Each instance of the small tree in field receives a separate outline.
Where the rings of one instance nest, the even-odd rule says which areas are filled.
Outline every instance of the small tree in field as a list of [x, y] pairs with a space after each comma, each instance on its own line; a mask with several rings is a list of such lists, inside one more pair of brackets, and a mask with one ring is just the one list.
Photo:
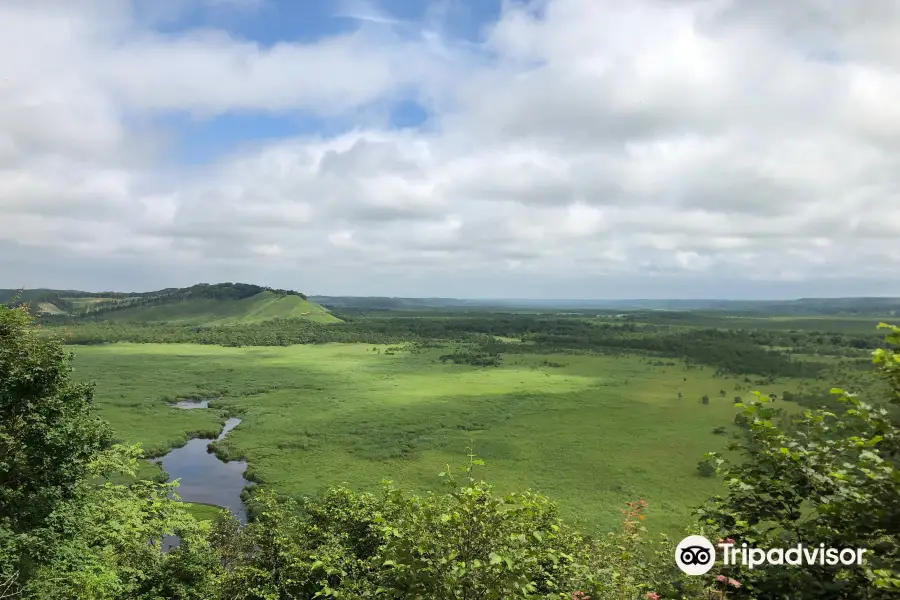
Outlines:
[[702, 477], [713, 477], [716, 473], [715, 467], [705, 460], [701, 460], [697, 465], [697, 473]]

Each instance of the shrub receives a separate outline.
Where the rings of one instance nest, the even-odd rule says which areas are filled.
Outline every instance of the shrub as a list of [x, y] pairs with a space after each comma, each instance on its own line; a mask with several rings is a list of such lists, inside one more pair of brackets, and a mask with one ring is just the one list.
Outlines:
[[[749, 439], [742, 445], [731, 445], [730, 450], [741, 453], [743, 460], [728, 459], [714, 452], [706, 456], [719, 467], [728, 488], [724, 495], [714, 498], [699, 513], [700, 518], [741, 543], [746, 541], [759, 548], [778, 548], [813, 543], [835, 548], [869, 548], [864, 568], [841, 568], [815, 564], [792, 567], [757, 568], [741, 575], [746, 591], [760, 597], [823, 598], [885, 598], [900, 590], [900, 472], [900, 428], [886, 408], [870, 404], [843, 390], [833, 389], [832, 394], [844, 404], [844, 411], [806, 410], [796, 423], [780, 426], [770, 397], [755, 392], [756, 399], [743, 405], [742, 419]], [[890, 388], [888, 402], [900, 403], [900, 355], [886, 348], [874, 351], [873, 359]], [[886, 341], [894, 346], [900, 344], [900, 328], [892, 327]]]
[[700, 460], [697, 465], [697, 473], [702, 477], [712, 477], [716, 474], [716, 470], [714, 466], [705, 460]]

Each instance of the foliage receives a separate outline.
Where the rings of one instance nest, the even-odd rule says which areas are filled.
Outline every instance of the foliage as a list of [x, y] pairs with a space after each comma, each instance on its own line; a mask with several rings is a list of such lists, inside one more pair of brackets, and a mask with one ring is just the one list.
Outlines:
[[[204, 529], [168, 497], [174, 486], [140, 482], [128, 487], [107, 483], [99, 487], [95, 482], [121, 472], [133, 474], [141, 451], [135, 447], [112, 446], [109, 428], [92, 413], [92, 387], [72, 382], [70, 358], [59, 340], [37, 335], [27, 310], [0, 307], [0, 583], [3, 594], [33, 598], [73, 598], [110, 599], [203, 598], [214, 581], [216, 563], [203, 537]], [[184, 548], [166, 555], [158, 549], [163, 535], [177, 532], [185, 539]]]
[[63, 504], [76, 496], [78, 485], [88, 474], [92, 457], [111, 443], [110, 429], [92, 413], [92, 389], [90, 385], [70, 381], [71, 358], [60, 341], [40, 337], [31, 325], [31, 319], [26, 310], [0, 307], [0, 538], [5, 548], [0, 566], [0, 579], [16, 571], [26, 578], [40, 559], [23, 541], [46, 527], [49, 516]]
[[[742, 407], [749, 434], [748, 443], [732, 448], [744, 452], [744, 462], [731, 461], [712, 452], [708, 458], [717, 465], [727, 484], [727, 494], [713, 499], [700, 513], [703, 519], [737, 541], [763, 548], [788, 547], [801, 543], [837, 548], [868, 548], [865, 568], [840, 568], [823, 565], [759, 568], [742, 574], [746, 592], [766, 597], [821, 598], [885, 598], [900, 590], [900, 472], [897, 462], [900, 452], [900, 430], [886, 409], [862, 401], [853, 394], [835, 388], [834, 394], [846, 404], [842, 414], [823, 409], [805, 411], [794, 428], [786, 429], [776, 424], [770, 398], [760, 394]], [[900, 391], [900, 355], [891, 350], [878, 349], [873, 358], [891, 387], [891, 401], [897, 403]], [[892, 327], [886, 342], [900, 345], [900, 328]]]
[[423, 497], [405, 495], [386, 481], [380, 494], [353, 492], [345, 488], [332, 488], [319, 500], [291, 501], [263, 493], [259, 498], [258, 518], [241, 530], [234, 522], [219, 522], [212, 541], [223, 557], [226, 572], [222, 592], [225, 597], [239, 599], [332, 597], [337, 598], [509, 598], [562, 598], [577, 576], [575, 557], [581, 539], [563, 525], [552, 502], [531, 492], [500, 499], [492, 494], [489, 485], [472, 478], [472, 467], [481, 461], [473, 460], [465, 470], [465, 481], [459, 486], [448, 472], [444, 474], [453, 490], [446, 494], [429, 494]]
[[[43, 564], [25, 585], [24, 595], [38, 599], [70, 598], [100, 600], [148, 600], [160, 598], [200, 600], [210, 598], [216, 594], [219, 563], [207, 540], [209, 524], [198, 522], [170, 497], [176, 485], [137, 481], [128, 486], [109, 483], [97, 486], [92, 479], [80, 482], [78, 495], [58, 508], [51, 516], [47, 534], [28, 540], [39, 547], [44, 557]], [[118, 446], [98, 455], [92, 466], [92, 476], [105, 478], [118, 473], [134, 474], [135, 462], [141, 453], [138, 447]], [[160, 551], [164, 536], [176, 534], [181, 538], [179, 547], [168, 552]]]
[[439, 357], [440, 362], [452, 361], [455, 364], [466, 364], [474, 366], [499, 366], [502, 362], [502, 356], [497, 352], [489, 352], [476, 348], [472, 349], [457, 349], [449, 354], [444, 354]]
[[407, 495], [385, 481], [380, 493], [357, 493], [343, 487], [331, 488], [318, 500], [296, 501], [261, 493], [259, 518], [241, 529], [235, 520], [219, 521], [211, 538], [225, 565], [221, 596], [242, 600], [277, 598], [366, 598], [446, 600], [464, 598], [492, 600], [523, 599], [559, 599], [608, 600], [637, 599], [654, 590], [678, 590], [684, 600], [710, 598], [712, 578], [691, 582], [675, 570], [671, 559], [675, 548], [665, 536], [651, 542], [643, 526], [646, 501], [628, 503], [619, 529], [593, 539], [580, 534], [561, 519], [553, 501], [531, 492], [498, 497], [489, 485], [474, 477], [473, 469], [483, 462], [471, 456], [459, 479], [448, 469], [441, 474], [449, 490], [445, 494]]
[[701, 460], [697, 465], [697, 473], [702, 477], [712, 477], [716, 475], [716, 468], [707, 461]]
[[[661, 564], [651, 552], [653, 545], [648, 543], [643, 522], [647, 517], [644, 513], [649, 504], [645, 500], [634, 502], [628, 502], [622, 511], [623, 517], [620, 529], [601, 537], [594, 543], [588, 558], [586, 568], [587, 579], [583, 585], [583, 591], [587, 597], [598, 600], [628, 598], [636, 598], [646, 592], [652, 592], [654, 580], [661, 571]], [[668, 545], [667, 540], [664, 536], [660, 541], [664, 548]], [[664, 554], [672, 554], [663, 550]]]

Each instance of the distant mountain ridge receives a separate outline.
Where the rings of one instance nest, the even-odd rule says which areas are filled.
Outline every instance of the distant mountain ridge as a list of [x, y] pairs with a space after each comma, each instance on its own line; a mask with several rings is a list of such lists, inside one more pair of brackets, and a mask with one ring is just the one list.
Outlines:
[[723, 311], [746, 313], [768, 313], [799, 316], [855, 314], [866, 315], [877, 314], [892, 315], [900, 311], [900, 297], [803, 298], [794, 300], [731, 300], [709, 299], [632, 299], [610, 300], [574, 299], [558, 300], [526, 299], [476, 299], [321, 296], [310, 296], [312, 301], [331, 308], [365, 310], [468, 309], [487, 308], [579, 310], [614, 310]]
[[301, 318], [323, 322], [340, 322], [327, 308], [346, 311], [463, 310], [493, 309], [514, 310], [589, 311], [726, 311], [733, 314], [768, 314], [790, 316], [869, 315], [896, 316], [900, 311], [900, 297], [803, 298], [792, 300], [649, 299], [594, 300], [590, 299], [471, 299], [440, 297], [422, 298], [400, 297], [308, 296], [298, 291], [241, 283], [226, 282], [215, 284], [202, 283], [183, 288], [168, 288], [146, 292], [89, 292], [77, 290], [35, 289], [0, 289], [0, 304], [26, 304], [33, 313], [54, 319], [130, 320], [148, 322], [167, 321], [198, 324], [248, 322], [272, 318]]

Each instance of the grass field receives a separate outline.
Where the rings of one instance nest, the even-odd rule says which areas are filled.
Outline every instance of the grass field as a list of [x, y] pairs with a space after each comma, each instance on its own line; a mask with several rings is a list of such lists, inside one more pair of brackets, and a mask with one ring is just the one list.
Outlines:
[[[613, 527], [623, 502], [644, 497], [650, 504], [651, 529], [680, 532], [691, 508], [716, 491], [717, 482], [696, 476], [695, 466], [704, 452], [722, 448], [728, 439], [711, 431], [721, 425], [734, 432], [732, 398], [750, 392], [744, 380], [714, 377], [712, 368], [686, 370], [679, 361], [655, 367], [648, 358], [580, 355], [510, 355], [500, 368], [480, 368], [437, 361], [444, 350], [389, 354], [366, 344], [339, 344], [238, 348], [192, 345], [118, 344], [75, 348], [77, 377], [97, 382], [96, 398], [101, 415], [110, 421], [122, 439], [141, 442], [155, 453], [183, 442], [191, 432], [216, 432], [228, 411], [244, 419], [222, 444], [231, 457], [245, 457], [253, 474], [278, 491], [294, 494], [316, 493], [325, 486], [347, 482], [353, 489], [374, 488], [386, 477], [403, 487], [420, 491], [437, 488], [442, 467], [464, 463], [468, 446], [487, 461], [482, 474], [503, 492], [533, 488], [558, 501], [566, 516], [590, 527]], [[176, 410], [167, 401], [188, 397], [215, 398], [210, 410]], [[797, 382], [781, 381], [773, 391], [792, 389]], [[704, 393], [711, 398], [707, 406], [698, 401]], [[563, 366], [541, 365], [547, 359]]]
[[197, 519], [211, 521], [215, 520], [219, 515], [223, 513], [223, 509], [219, 507], [198, 503], [184, 503], [184, 508]]
[[39, 303], [38, 307], [40, 311], [46, 314], [58, 315], [59, 314], [64, 314], [65, 311], [62, 310], [55, 305], [51, 303], [47, 302]]
[[137, 306], [106, 313], [102, 318], [113, 321], [154, 322], [166, 322], [182, 324], [207, 326], [237, 324], [253, 324], [277, 318], [299, 318], [319, 323], [334, 323], [341, 322], [324, 308], [295, 295], [280, 296], [270, 291], [266, 291], [249, 297], [237, 300], [192, 299], [172, 302], [156, 306]]

